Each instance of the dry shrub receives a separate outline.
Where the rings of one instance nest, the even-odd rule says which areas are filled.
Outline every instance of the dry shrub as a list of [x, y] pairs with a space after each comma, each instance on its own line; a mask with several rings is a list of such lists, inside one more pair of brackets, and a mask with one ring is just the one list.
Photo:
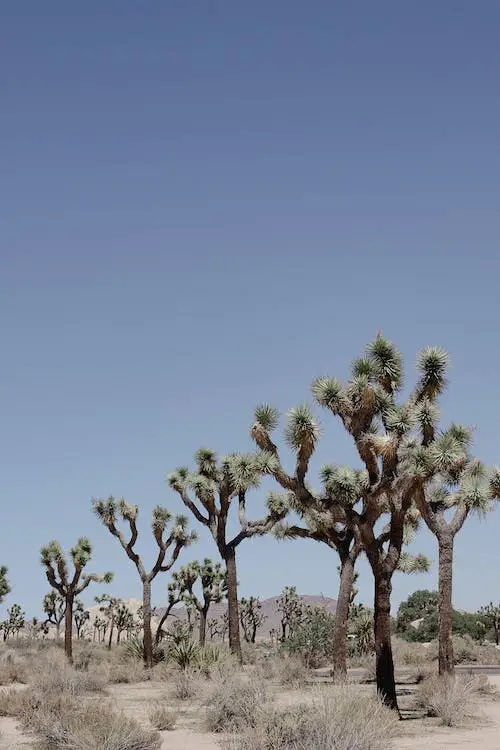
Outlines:
[[417, 706], [426, 710], [429, 716], [438, 717], [444, 726], [459, 726], [470, 713], [471, 703], [475, 692], [477, 692], [478, 684], [474, 678], [459, 676], [436, 676], [420, 684], [416, 699]]
[[254, 679], [244, 680], [241, 676], [234, 675], [229, 679], [214, 683], [206, 702], [207, 709], [206, 722], [209, 730], [213, 732], [222, 732], [227, 730], [236, 731], [243, 728], [255, 726], [266, 699], [266, 692], [262, 682]]
[[8, 685], [14, 683], [19, 683], [23, 684], [27, 683], [26, 666], [15, 653], [6, 653], [0, 661], [0, 685]]
[[0, 716], [19, 716], [21, 702], [20, 701], [22, 695], [21, 691], [15, 689], [11, 687], [0, 689]]
[[284, 654], [277, 654], [273, 657], [268, 658], [264, 663], [257, 668], [257, 673], [262, 675], [264, 678], [281, 685], [296, 688], [304, 686], [309, 676], [309, 671], [304, 662], [299, 656]]
[[130, 660], [120, 662], [110, 663], [107, 667], [107, 681], [112, 684], [129, 684], [142, 682], [148, 680], [149, 676], [141, 663]]
[[143, 729], [135, 720], [115, 711], [106, 704], [91, 702], [92, 703], [74, 705], [73, 710], [63, 712], [56, 716], [52, 715], [47, 716], [48, 721], [44, 724], [39, 722], [37, 733], [41, 736], [44, 750], [116, 750], [161, 750], [161, 737], [157, 732]]
[[435, 659], [435, 654], [433, 650], [421, 643], [412, 643], [396, 637], [395, 636], [392, 640], [393, 659], [396, 666], [419, 666], [427, 664]]
[[157, 702], [152, 708], [149, 714], [149, 719], [153, 727], [161, 731], [170, 731], [176, 728], [177, 717], [177, 713], [173, 710], [165, 706], [161, 702]]
[[172, 695], [179, 700], [188, 700], [197, 696], [201, 690], [201, 681], [198, 674], [190, 670], [182, 670], [176, 674], [172, 681]]
[[29, 681], [31, 686], [35, 689], [39, 688], [44, 694], [55, 693], [64, 693], [68, 695], [82, 695], [95, 692], [100, 692], [105, 688], [107, 675], [97, 670], [89, 671], [78, 671], [68, 664], [64, 654], [56, 650], [53, 652], [49, 651], [32, 667], [32, 677]]
[[329, 690], [314, 690], [312, 704], [295, 706], [287, 709], [262, 712], [256, 728], [229, 739], [230, 750], [322, 750], [387, 750], [398, 723], [397, 717], [374, 697], [363, 694], [350, 685], [345, 685]]

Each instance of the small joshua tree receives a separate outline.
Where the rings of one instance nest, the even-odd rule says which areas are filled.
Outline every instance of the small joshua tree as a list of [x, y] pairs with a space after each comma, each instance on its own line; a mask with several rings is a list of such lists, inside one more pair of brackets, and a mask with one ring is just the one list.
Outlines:
[[89, 611], [85, 609], [83, 602], [80, 600], [76, 600], [74, 610], [74, 619], [77, 635], [77, 639], [80, 639], [82, 637], [85, 624], [89, 621], [90, 617]]
[[116, 609], [119, 602], [118, 599], [107, 594], [103, 594], [103, 595], [95, 597], [95, 602], [101, 605], [100, 610], [106, 622], [106, 627], [105, 631], [109, 631], [109, 637], [107, 646], [108, 650], [111, 650], [114, 632]]
[[[153, 510], [152, 525], [153, 536], [158, 547], [157, 559], [148, 573], [142, 559], [135, 549], [138, 536], [137, 519], [139, 510], [138, 506], [130, 505], [122, 499], [118, 502], [111, 496], [106, 500], [93, 499], [93, 510], [113, 536], [117, 538], [125, 552], [135, 566], [141, 580], [143, 589], [142, 617], [143, 625], [143, 655], [145, 666], [150, 670], [153, 666], [153, 642], [151, 622], [152, 613], [151, 606], [151, 585], [158, 573], [170, 570], [176, 561], [182, 549], [197, 539], [195, 532], [187, 533], [188, 519], [183, 516], [177, 516], [173, 521], [169, 530], [168, 525], [173, 518], [168, 510], [159, 506]], [[118, 516], [129, 526], [130, 535], [128, 540], [117, 526]], [[169, 551], [171, 556], [166, 559]]]
[[[209, 558], [205, 558], [203, 563], [193, 562], [172, 575], [180, 589], [189, 614], [189, 607], [193, 607], [199, 616], [199, 641], [201, 646], [205, 645], [206, 639], [207, 616], [212, 603], [220, 603], [226, 594], [227, 589], [226, 574], [219, 563], [214, 563]], [[199, 583], [203, 595], [201, 599], [195, 594], [195, 586]]]
[[70, 553], [74, 568], [72, 577], [69, 573], [67, 563], [62, 550], [58, 542], [54, 540], [41, 549], [41, 563], [44, 568], [48, 582], [65, 600], [65, 652], [69, 662], [73, 661], [72, 647], [73, 615], [75, 600], [92, 582], [101, 583], [110, 583], [114, 576], [110, 571], [103, 575], [91, 574], [85, 574], [84, 570], [91, 558], [92, 552], [92, 545], [86, 537], [81, 537]]
[[11, 634], [15, 634], [17, 636], [25, 624], [25, 613], [19, 604], [13, 604], [7, 611], [8, 618], [2, 623], [3, 635], [4, 641], [8, 639]]
[[115, 611], [115, 622], [117, 633], [117, 645], [121, 644], [120, 643], [122, 633], [132, 630], [134, 623], [134, 618], [132, 613], [128, 606], [123, 602], [118, 602]]
[[[258, 486], [262, 475], [267, 471], [268, 456], [263, 454], [231, 454], [218, 462], [215, 452], [209, 449], [203, 448], [195, 454], [196, 470], [193, 474], [186, 468], [181, 468], [168, 476], [169, 484], [180, 496], [184, 504], [199, 522], [209, 530], [215, 542], [226, 567], [230, 650], [242, 662], [238, 604], [236, 552], [238, 545], [247, 538], [267, 534], [282, 517], [275, 506], [263, 520], [249, 521], [246, 516], [246, 502], [248, 490]], [[237, 498], [239, 530], [232, 539], [228, 539], [228, 525], [232, 501]], [[194, 493], [194, 500], [191, 496], [190, 492]]]
[[[450, 674], [454, 672], [452, 629], [453, 608], [452, 601], [452, 580], [454, 540], [470, 513], [482, 515], [491, 510], [493, 500], [500, 498], [500, 468], [489, 474], [481, 463], [471, 456], [470, 450], [472, 438], [472, 431], [460, 425], [453, 425], [439, 438], [445, 441], [449, 451], [454, 451], [459, 458], [450, 465], [444, 465], [429, 485], [420, 487], [417, 500], [419, 510], [429, 529], [437, 539], [439, 554], [439, 675]], [[434, 424], [428, 427], [434, 437]]]
[[5, 597], [11, 590], [7, 577], [8, 569], [4, 566], [0, 566], [0, 604]]
[[57, 638], [60, 636], [60, 626], [65, 617], [65, 611], [66, 607], [65, 598], [55, 590], [53, 590], [46, 594], [43, 600], [43, 610], [46, 615], [45, 623], [55, 625]]
[[262, 605], [260, 601], [257, 597], [250, 596], [249, 598], [242, 598], [240, 602], [240, 620], [246, 642], [255, 644], [257, 631], [263, 624], [267, 618], [262, 612]]
[[294, 630], [300, 625], [303, 619], [305, 607], [303, 601], [296, 591], [296, 587], [286, 587], [276, 601], [278, 611], [281, 615], [281, 641], [283, 642], [292, 635]]
[[500, 605], [495, 605], [491, 602], [487, 605], [480, 608], [479, 613], [483, 620], [486, 627], [494, 630], [495, 642], [497, 646], [499, 645], [500, 635]]

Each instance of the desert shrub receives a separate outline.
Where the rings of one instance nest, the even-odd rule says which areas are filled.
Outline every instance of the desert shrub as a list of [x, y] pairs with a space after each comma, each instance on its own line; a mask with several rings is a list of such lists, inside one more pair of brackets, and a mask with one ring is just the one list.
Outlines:
[[0, 685], [8, 685], [14, 683], [20, 683], [25, 684], [27, 681], [26, 667], [23, 661], [14, 653], [6, 653], [0, 661]]
[[148, 675], [141, 662], [129, 660], [125, 661], [112, 663], [107, 666], [107, 681], [112, 684], [129, 684], [142, 682], [148, 680]]
[[4, 688], [0, 689], [0, 716], [18, 716], [20, 709], [20, 701], [21, 693], [17, 690], [11, 687], [9, 688]]
[[151, 709], [149, 715], [149, 719], [153, 727], [161, 731], [170, 731], [175, 729], [177, 718], [177, 713], [165, 706], [161, 702], [157, 702]]
[[190, 670], [183, 670], [175, 676], [172, 683], [173, 687], [173, 696], [179, 700], [187, 700], [196, 696], [200, 689], [200, 685], [196, 675]]
[[34, 689], [38, 689], [45, 694], [56, 694], [61, 693], [74, 696], [103, 691], [106, 684], [107, 675], [97, 670], [87, 671], [77, 671], [66, 662], [61, 660], [51, 663], [47, 660], [43, 660], [34, 667], [30, 684]]
[[392, 642], [393, 656], [396, 666], [419, 666], [431, 662], [435, 657], [434, 651], [420, 643], [416, 643], [408, 642], [400, 638], [394, 637]]
[[236, 731], [243, 728], [256, 726], [259, 714], [262, 710], [266, 699], [266, 692], [261, 680], [245, 680], [237, 676], [232, 676], [234, 678], [215, 684], [209, 694], [206, 704], [207, 708], [206, 721], [209, 730], [213, 732], [221, 732], [229, 730]]
[[230, 747], [234, 750], [321, 750], [387, 750], [391, 738], [395, 733], [398, 719], [374, 697], [362, 694], [350, 685], [345, 685], [333, 691], [318, 690], [314, 692], [311, 705], [301, 705], [279, 710], [264, 711], [261, 715], [257, 727], [240, 735], [230, 739]]
[[[136, 636], [132, 636], [123, 643], [123, 653], [129, 658], [139, 661], [143, 661], [143, 638]], [[159, 644], [153, 643], [153, 664], [157, 664], [166, 660], [166, 653], [165, 649], [161, 643]]]
[[[47, 713], [45, 724], [40, 714], [37, 731], [42, 740], [44, 750], [107, 750], [161, 750], [161, 737], [157, 732], [143, 729], [135, 720], [115, 711], [109, 706], [96, 703], [80, 704], [69, 711], [62, 712], [56, 716]], [[45, 712], [43, 707], [41, 713]]]
[[309, 671], [302, 659], [298, 656], [284, 652], [269, 658], [262, 664], [258, 668], [258, 672], [265, 678], [282, 685], [296, 688], [304, 685], [308, 679]]
[[458, 726], [468, 715], [474, 693], [477, 687], [474, 679], [460, 676], [436, 676], [420, 684], [416, 697], [417, 706], [427, 711], [428, 715], [438, 717], [444, 726]]
[[333, 650], [333, 638], [335, 619], [324, 607], [310, 607], [306, 619], [294, 629], [292, 634], [286, 641], [283, 646], [285, 650], [302, 658], [307, 666], [313, 668], [323, 666], [330, 661]]

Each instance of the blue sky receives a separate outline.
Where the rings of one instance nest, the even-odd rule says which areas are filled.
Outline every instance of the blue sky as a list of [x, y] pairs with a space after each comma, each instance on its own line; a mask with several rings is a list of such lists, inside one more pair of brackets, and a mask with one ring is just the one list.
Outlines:
[[[181, 510], [163, 477], [205, 444], [223, 452], [250, 449], [248, 429], [255, 404], [266, 400], [285, 410], [309, 398], [309, 383], [318, 374], [347, 375], [349, 363], [380, 328], [405, 352], [411, 382], [416, 351], [425, 344], [442, 344], [451, 354], [450, 387], [443, 404], [443, 418], [476, 425], [476, 451], [487, 464], [499, 463], [498, 320], [500, 153], [499, 46], [500, 7], [495, 0], [423, 2], [197, 2], [68, 2], [26, 0], [3, 7], [0, 35], [2, 169], [0, 176], [0, 286], [2, 370], [0, 450], [2, 456], [0, 558], [9, 568], [13, 591], [3, 605], [18, 601], [34, 615], [48, 586], [39, 564], [39, 547], [54, 536], [68, 549], [80, 534], [88, 534], [95, 544], [94, 571], [115, 570], [114, 592], [123, 598], [140, 594], [134, 569], [90, 511], [90, 496], [113, 493], [141, 506], [144, 533], [141, 549], [152, 558], [148, 515], [157, 502]], [[290, 584], [307, 593], [337, 594], [336, 556], [318, 544], [261, 539], [240, 547], [240, 593], [271, 596]], [[500, 514], [469, 522], [456, 544], [455, 605], [473, 609], [498, 596]], [[317, 460], [343, 463], [352, 459], [352, 447], [323, 414], [325, 433]], [[395, 579], [394, 605], [415, 588], [435, 586], [436, 565], [428, 576]], [[216, 554], [213, 543], [205, 534], [184, 559]], [[437, 559], [433, 538], [422, 531], [417, 547]], [[364, 566], [359, 599], [371, 603], [371, 580]], [[154, 600], [165, 601], [167, 578], [155, 583]], [[264, 492], [255, 492], [251, 504], [257, 516], [263, 509]]]

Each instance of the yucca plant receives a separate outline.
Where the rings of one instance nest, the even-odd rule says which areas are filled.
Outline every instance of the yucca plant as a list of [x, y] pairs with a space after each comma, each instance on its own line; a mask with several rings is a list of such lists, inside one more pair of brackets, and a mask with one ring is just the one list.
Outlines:
[[200, 646], [191, 641], [187, 641], [172, 645], [169, 649], [169, 658], [173, 661], [183, 670], [194, 667], [200, 663]]
[[[136, 635], [133, 635], [123, 642], [122, 647], [126, 655], [131, 658], [137, 660], [143, 660], [144, 648], [143, 638]], [[166, 660], [167, 657], [165, 648], [157, 644], [153, 644], [152, 657], [153, 665], [155, 665]]]

